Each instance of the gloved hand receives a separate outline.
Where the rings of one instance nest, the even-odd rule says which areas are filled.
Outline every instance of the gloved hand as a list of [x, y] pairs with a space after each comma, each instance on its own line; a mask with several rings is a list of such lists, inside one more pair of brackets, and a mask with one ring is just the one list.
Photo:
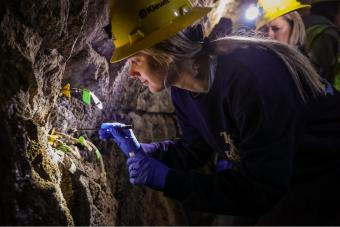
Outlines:
[[138, 152], [142, 152], [142, 149], [133, 132], [132, 129], [124, 128], [125, 124], [120, 123], [116, 122], [117, 123], [103, 123], [100, 128], [98, 134], [99, 132], [99, 135], [100, 139], [105, 140], [112, 137], [119, 147], [127, 158], [131, 152], [137, 154]]
[[169, 169], [166, 165], [155, 159], [142, 153], [140, 153], [127, 159], [127, 162], [129, 174], [129, 179], [131, 184], [140, 185], [145, 185], [156, 190], [160, 190], [164, 188], [167, 175], [168, 175]]
[[215, 168], [216, 170], [216, 172], [221, 172], [227, 169], [231, 169], [232, 168], [232, 164], [227, 160], [223, 159], [218, 159], [220, 160], [217, 160]]

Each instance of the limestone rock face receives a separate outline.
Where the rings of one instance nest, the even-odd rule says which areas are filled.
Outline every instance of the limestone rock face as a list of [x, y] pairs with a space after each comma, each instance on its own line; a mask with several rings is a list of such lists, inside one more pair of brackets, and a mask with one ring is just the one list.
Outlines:
[[[102, 122], [118, 121], [132, 124], [140, 141], [145, 142], [175, 137], [178, 131], [172, 104], [167, 93], [152, 95], [136, 81], [129, 80], [125, 63], [109, 64], [109, 59], [114, 48], [103, 27], [109, 24], [107, 1], [101, 0], [66, 0], [48, 1], [29, 0], [25, 1], [13, 0], [5, 0], [0, 10], [0, 101], [0, 123], [1, 127], [0, 140], [0, 173], [1, 179], [0, 208], [0, 225], [175, 225], [186, 223], [181, 209], [158, 193], [143, 187], [131, 186], [128, 181], [125, 159], [113, 141], [100, 142], [96, 131], [74, 131], [80, 128], [98, 128]], [[70, 150], [53, 147], [49, 141], [52, 131], [59, 132], [76, 139], [82, 135], [100, 150], [102, 159], [97, 158], [94, 150], [90, 151], [79, 145], [70, 145]], [[60, 96], [60, 92], [65, 83], [70, 83], [71, 88], [87, 88], [98, 96], [104, 107], [102, 110], [93, 105], [86, 105], [79, 97], [73, 96], [69, 98]]]

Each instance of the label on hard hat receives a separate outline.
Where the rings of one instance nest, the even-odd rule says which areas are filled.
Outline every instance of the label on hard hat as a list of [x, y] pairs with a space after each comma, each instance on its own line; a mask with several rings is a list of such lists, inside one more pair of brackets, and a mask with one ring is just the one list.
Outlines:
[[139, 12], [139, 16], [141, 19], [145, 19], [148, 15], [164, 6], [170, 3], [170, 1], [168, 0], [164, 0], [158, 3], [154, 4], [153, 4], [144, 9], [140, 10]]

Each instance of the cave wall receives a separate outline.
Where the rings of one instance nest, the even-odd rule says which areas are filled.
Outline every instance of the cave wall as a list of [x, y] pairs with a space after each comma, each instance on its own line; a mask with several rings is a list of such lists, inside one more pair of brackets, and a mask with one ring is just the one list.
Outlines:
[[[102, 28], [108, 24], [107, 1], [101, 0], [17, 1], [6, 0], [1, 10], [0, 37], [1, 45], [0, 98], [2, 102], [0, 115], [2, 130], [0, 137], [1, 145], [1, 167], [0, 224], [5, 225], [139, 225], [172, 224], [180, 223], [184, 218], [176, 206], [157, 193], [142, 187], [132, 187], [128, 182], [125, 159], [112, 141], [100, 142], [96, 132], [72, 132], [72, 128], [97, 128], [101, 122], [120, 121], [133, 124], [140, 140], [146, 142], [175, 136], [178, 130], [173, 113], [173, 108], [166, 92], [156, 95], [152, 95], [137, 83], [128, 79], [124, 62], [120, 64], [110, 65], [108, 60], [114, 47]], [[104, 174], [97, 160], [90, 154], [77, 155], [70, 153], [60, 154], [48, 144], [48, 134], [52, 129], [76, 137], [83, 135], [94, 143], [102, 153], [104, 164]], [[68, 82], [75, 88], [88, 88], [96, 94], [105, 106], [103, 110], [84, 104], [81, 100], [74, 98], [60, 97], [60, 89]], [[69, 171], [72, 163], [73, 170]]]
[[[153, 95], [136, 81], [128, 79], [125, 61], [117, 64], [108, 64], [114, 46], [103, 29], [109, 23], [107, 0], [47, 0], [43, 1], [33, 0], [4, 0], [0, 12], [0, 98], [1, 102], [0, 109], [0, 174], [1, 178], [0, 209], [0, 225], [173, 225], [206, 224], [213, 219], [209, 217], [207, 222], [200, 222], [199, 214], [188, 213], [179, 204], [165, 198], [159, 193], [140, 186], [129, 185], [124, 157], [112, 141], [103, 142], [99, 140], [96, 131], [85, 131], [79, 132], [72, 130], [79, 128], [97, 128], [103, 122], [119, 121], [132, 124], [136, 135], [141, 142], [148, 142], [176, 137], [179, 130], [172, 105], [167, 91]], [[76, 138], [82, 135], [98, 147], [103, 159], [99, 159], [93, 153], [83, 151], [75, 146], [73, 152], [60, 152], [49, 145], [49, 134], [54, 130]], [[94, 105], [85, 105], [79, 98], [60, 96], [61, 88], [69, 82], [73, 88], [87, 88], [96, 94], [105, 107], [101, 110]], [[216, 1], [199, 1], [202, 6]]]

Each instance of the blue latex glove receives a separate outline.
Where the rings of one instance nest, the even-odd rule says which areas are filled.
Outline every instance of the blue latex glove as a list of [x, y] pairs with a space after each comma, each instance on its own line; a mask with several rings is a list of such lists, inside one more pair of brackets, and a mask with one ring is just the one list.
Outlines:
[[147, 156], [141, 153], [129, 158], [128, 158], [127, 162], [129, 174], [129, 179], [131, 184], [140, 185], [145, 185], [151, 188], [158, 190], [162, 190], [165, 186], [166, 176], [168, 175], [169, 169], [168, 167], [159, 161], [149, 156]]
[[99, 132], [99, 135], [100, 139], [105, 140], [109, 138], [113, 138], [126, 157], [129, 157], [131, 153], [137, 154], [137, 153], [142, 151], [142, 149], [133, 132], [132, 129], [125, 128], [121, 128], [127, 125], [120, 123], [116, 122], [118, 123], [103, 123], [100, 128], [98, 134]]

